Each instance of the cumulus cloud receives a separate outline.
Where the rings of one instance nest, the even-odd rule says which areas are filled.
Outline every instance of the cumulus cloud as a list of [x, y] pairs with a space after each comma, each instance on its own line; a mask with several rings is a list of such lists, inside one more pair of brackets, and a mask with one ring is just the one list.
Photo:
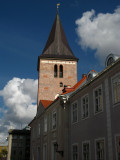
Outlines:
[[78, 36], [78, 40], [79, 46], [80, 44], [83, 49], [89, 48], [96, 51], [95, 56], [101, 60], [101, 62], [103, 62], [108, 54], [112, 53], [118, 55], [120, 55], [120, 6], [113, 12], [115, 13], [100, 13], [96, 15], [94, 10], [88, 11], [84, 13], [83, 14], [81, 18], [76, 20], [75, 22], [77, 26], [76, 28], [76, 32]]
[[26, 125], [32, 120], [36, 113], [37, 104], [36, 106], [37, 96], [38, 80], [28, 79], [13, 78], [13, 79], [9, 81], [3, 89], [3, 90], [0, 91], [0, 96], [2, 96], [4, 101], [5, 106], [6, 106], [4, 110], [2, 108], [3, 115], [1, 119], [0, 120], [0, 138], [4, 136], [8, 131], [11, 127], [14, 128], [20, 129], [20, 126], [23, 126], [22, 127]]

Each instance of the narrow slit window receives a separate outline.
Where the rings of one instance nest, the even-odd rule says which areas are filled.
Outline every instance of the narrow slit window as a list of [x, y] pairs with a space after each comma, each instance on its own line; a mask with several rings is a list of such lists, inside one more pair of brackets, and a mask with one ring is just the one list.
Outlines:
[[54, 65], [54, 77], [57, 77], [57, 65]]
[[60, 87], [63, 87], [63, 83], [61, 81], [60, 83]]
[[61, 79], [63, 76], [63, 67], [64, 66], [60, 65], [60, 69], [59, 76]]

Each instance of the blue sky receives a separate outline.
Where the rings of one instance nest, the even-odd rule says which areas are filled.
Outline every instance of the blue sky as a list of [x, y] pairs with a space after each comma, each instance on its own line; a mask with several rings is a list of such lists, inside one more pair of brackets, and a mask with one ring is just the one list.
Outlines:
[[[24, 103], [25, 104], [30, 107], [35, 105], [37, 95], [36, 91], [37, 87], [37, 80], [38, 76], [37, 69], [37, 57], [41, 54], [46, 42], [56, 15], [56, 4], [60, 1], [59, 14], [60, 18], [66, 35], [70, 46], [75, 56], [79, 58], [78, 67], [78, 80], [80, 80], [82, 74], [87, 73], [92, 69], [93, 69], [99, 72], [104, 68], [105, 57], [111, 52], [119, 54], [120, 52], [120, 48], [117, 42], [119, 42], [120, 38], [116, 33], [120, 26], [120, 9], [119, 11], [120, 0], [103, 0], [99, 1], [95, 0], [81, 0], [57, 1], [53, 0], [53, 1], [46, 0], [42, 1], [38, 0], [33, 1], [31, 0], [24, 0], [19, 1], [13, 0], [5, 0], [0, 2], [0, 112], [1, 132], [6, 132], [9, 125], [16, 127], [20, 122], [23, 117], [14, 111], [20, 105], [14, 99], [14, 105], [10, 103], [9, 98], [13, 100], [13, 94], [19, 91], [19, 95], [23, 95], [27, 96], [27, 97]], [[16, 113], [16, 117], [12, 119], [13, 115], [12, 113]], [[31, 104], [27, 102], [30, 98], [32, 99]], [[17, 115], [19, 119], [15, 126], [15, 121], [17, 121]], [[30, 117], [25, 121], [25, 122], [29, 121]], [[30, 86], [35, 88], [32, 90]], [[32, 93], [36, 93], [34, 97]], [[22, 93], [19, 90], [21, 87]], [[7, 125], [6, 122], [11, 122]], [[8, 95], [8, 89], [10, 93]]]

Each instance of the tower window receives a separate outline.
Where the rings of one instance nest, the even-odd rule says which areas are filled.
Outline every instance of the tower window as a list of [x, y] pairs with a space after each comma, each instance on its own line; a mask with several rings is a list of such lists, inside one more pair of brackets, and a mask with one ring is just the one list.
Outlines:
[[55, 63], [54, 68], [54, 77], [57, 77], [57, 65]]
[[63, 87], [63, 83], [61, 81], [60, 83], [60, 87]]
[[62, 78], [63, 76], [63, 67], [64, 66], [60, 65], [59, 77]]

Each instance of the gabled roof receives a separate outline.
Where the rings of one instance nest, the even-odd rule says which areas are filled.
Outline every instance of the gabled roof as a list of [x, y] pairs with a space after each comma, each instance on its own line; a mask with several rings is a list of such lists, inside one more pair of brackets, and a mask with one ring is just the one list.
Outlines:
[[44, 58], [65, 59], [75, 60], [78, 61], [78, 60], [74, 55], [69, 45], [64, 31], [60, 20], [58, 12], [57, 11], [56, 17], [54, 22], [49, 36], [46, 44], [44, 49], [42, 53], [39, 57], [40, 58]]
[[44, 100], [40, 100], [40, 101], [42, 104], [44, 108], [46, 108], [54, 101]]

